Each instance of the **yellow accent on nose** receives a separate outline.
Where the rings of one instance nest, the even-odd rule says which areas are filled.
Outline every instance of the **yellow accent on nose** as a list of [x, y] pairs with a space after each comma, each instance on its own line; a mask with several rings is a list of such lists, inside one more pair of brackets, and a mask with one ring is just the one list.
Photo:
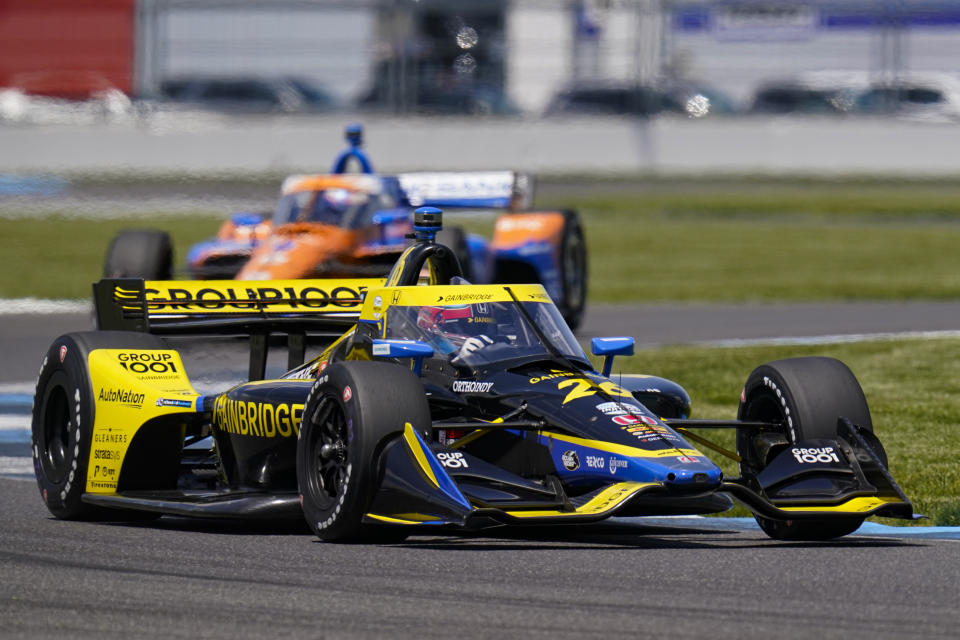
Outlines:
[[412, 426], [408, 421], [404, 426], [404, 439], [406, 442], [421, 470], [426, 476], [429, 481], [433, 484], [435, 488], [439, 489], [439, 483], [434, 473], [426, 456], [427, 454], [423, 448], [420, 440]]

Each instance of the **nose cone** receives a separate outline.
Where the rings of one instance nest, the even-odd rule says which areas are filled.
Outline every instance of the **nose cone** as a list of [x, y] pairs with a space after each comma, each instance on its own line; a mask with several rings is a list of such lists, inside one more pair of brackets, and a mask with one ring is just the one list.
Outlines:
[[673, 460], [669, 461], [665, 460], [661, 461], [663, 466], [661, 480], [666, 487], [683, 491], [693, 490], [700, 491], [714, 489], [721, 484], [723, 477], [722, 470], [706, 458], [695, 456], [678, 456]]

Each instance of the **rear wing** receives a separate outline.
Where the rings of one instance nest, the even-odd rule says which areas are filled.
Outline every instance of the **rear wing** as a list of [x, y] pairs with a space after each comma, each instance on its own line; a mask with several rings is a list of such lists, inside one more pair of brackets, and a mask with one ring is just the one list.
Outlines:
[[282, 195], [303, 191], [336, 188], [349, 188], [372, 193], [385, 191], [395, 196], [402, 206], [432, 206], [448, 208], [525, 210], [531, 207], [533, 200], [534, 181], [531, 175], [515, 171], [477, 171], [473, 172], [424, 172], [402, 173], [395, 176], [363, 174], [325, 174], [291, 175], [284, 180], [281, 189]]
[[265, 371], [269, 337], [274, 334], [287, 334], [289, 369], [303, 363], [307, 336], [337, 338], [353, 326], [358, 319], [366, 290], [384, 285], [385, 279], [333, 279], [250, 281], [226, 280], [204, 281], [145, 281], [141, 279], [102, 279], [93, 285], [93, 293], [97, 328], [104, 330], [138, 331], [161, 335], [250, 335], [250, 379], [261, 379]]
[[531, 175], [515, 171], [478, 171], [474, 172], [425, 172], [403, 173], [397, 175], [402, 193], [412, 207], [429, 206], [455, 208], [487, 208], [521, 210], [530, 208], [533, 200], [534, 181]]

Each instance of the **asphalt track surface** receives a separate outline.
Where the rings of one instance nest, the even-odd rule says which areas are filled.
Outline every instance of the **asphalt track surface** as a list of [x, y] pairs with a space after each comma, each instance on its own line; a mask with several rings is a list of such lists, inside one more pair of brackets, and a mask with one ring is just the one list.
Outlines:
[[[754, 341], [810, 341], [859, 339], [897, 334], [911, 334], [960, 332], [960, 301], [915, 301], [909, 302], [809, 303], [772, 304], [703, 304], [589, 305], [579, 336], [586, 337], [624, 335], [635, 337], [639, 346], [692, 343], [731, 344]], [[42, 315], [22, 314], [0, 315], [0, 350], [6, 363], [0, 370], [0, 384], [33, 380], [46, 349], [55, 337], [63, 333], [91, 329], [92, 319], [89, 313], [58, 313]]]
[[0, 480], [2, 502], [0, 569], [0, 618], [5, 638], [71, 637], [256, 638], [714, 638], [836, 638], [851, 639], [956, 638], [960, 603], [957, 587], [960, 564], [959, 541], [855, 535], [836, 542], [811, 544], [777, 543], [735, 522], [657, 519], [650, 525], [625, 520], [584, 527], [494, 531], [466, 537], [426, 532], [397, 545], [363, 546], [319, 543], [300, 526], [262, 526], [223, 521], [199, 521], [171, 518], [135, 525], [55, 521], [46, 514], [32, 481]]
[[[63, 522], [52, 519], [42, 504], [34, 480], [26, 476], [0, 481], [0, 636], [7, 638], [69, 637], [258, 638], [291, 637], [318, 638], [542, 638], [636, 637], [641, 638], [956, 638], [960, 630], [960, 536], [955, 530], [940, 534], [866, 527], [853, 536], [827, 543], [781, 543], [769, 540], [759, 529], [739, 519], [617, 520], [590, 526], [529, 530], [499, 529], [466, 536], [419, 530], [404, 543], [378, 546], [331, 545], [318, 542], [303, 526], [164, 518], [147, 524]], [[786, 336], [805, 337], [910, 331], [960, 330], [958, 307], [952, 304], [879, 305], [795, 305], [788, 307], [691, 307], [593, 308], [584, 326], [584, 335], [619, 333], [637, 336], [641, 344], [737, 340]], [[60, 333], [89, 327], [87, 314], [40, 316], [0, 315], [0, 350], [6, 359], [2, 384], [31, 382], [48, 343]], [[776, 326], [757, 329], [766, 313]]]

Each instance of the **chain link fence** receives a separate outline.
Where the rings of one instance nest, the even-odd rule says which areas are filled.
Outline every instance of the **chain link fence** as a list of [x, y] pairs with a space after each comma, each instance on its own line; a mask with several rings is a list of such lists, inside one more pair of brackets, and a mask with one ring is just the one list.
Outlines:
[[[314, 106], [356, 108], [389, 113], [540, 114], [562, 90], [580, 86], [708, 86], [738, 108], [752, 105], [759, 87], [826, 71], [816, 82], [848, 83], [862, 89], [872, 83], [895, 85], [926, 71], [949, 77], [960, 52], [960, 2], [918, 0], [913, 2], [849, 0], [840, 1], [730, 0], [703, 2], [680, 0], [492, 0], [481, 3], [458, 0], [276, 0], [272, 2], [188, 0], [140, 0], [138, 5], [136, 86], [142, 96], [157, 96], [184, 79], [264, 79], [287, 81], [288, 91], [328, 96]], [[258, 90], [237, 85], [219, 90], [239, 103]], [[294, 110], [312, 99], [301, 94], [299, 103], [276, 99], [279, 109]], [[283, 92], [274, 86], [259, 91]]]

